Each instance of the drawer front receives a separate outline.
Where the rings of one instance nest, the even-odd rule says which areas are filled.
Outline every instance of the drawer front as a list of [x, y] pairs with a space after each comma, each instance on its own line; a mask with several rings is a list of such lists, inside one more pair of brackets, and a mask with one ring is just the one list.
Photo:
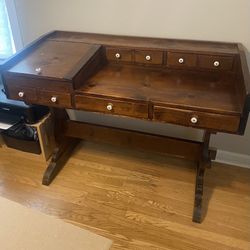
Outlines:
[[197, 65], [197, 55], [193, 54], [186, 53], [168, 52], [167, 55], [167, 66], [172, 67], [196, 67]]
[[132, 62], [132, 58], [133, 52], [131, 49], [119, 48], [106, 48], [106, 56], [107, 60], [111, 61], [122, 62]]
[[147, 119], [148, 117], [148, 105], [146, 104], [137, 103], [131, 102], [114, 100], [110, 99], [86, 96], [80, 95], [76, 95], [75, 98], [75, 108], [90, 111], [100, 112], [119, 115], [123, 115], [132, 117], [143, 118]]
[[38, 92], [38, 103], [43, 105], [50, 106], [59, 107], [72, 108], [71, 101], [71, 95], [69, 94], [55, 92], [42, 90]]
[[200, 112], [170, 108], [159, 106], [154, 106], [154, 120], [172, 123], [186, 126], [190, 126], [200, 128], [211, 129], [217, 131], [233, 132], [237, 132], [239, 127], [240, 118], [239, 116], [227, 115], [216, 114], [210, 113]]
[[22, 87], [22, 86], [9, 85], [8, 88], [8, 92], [10, 100], [11, 99], [18, 100], [30, 103], [38, 101], [37, 100], [37, 92], [35, 88]]
[[148, 64], [159, 65], [163, 64], [163, 51], [144, 50], [136, 50], [135, 53], [135, 62], [137, 63], [144, 64]]
[[222, 70], [232, 70], [233, 64], [233, 57], [227, 56], [223, 56], [203, 55], [199, 55], [198, 58], [198, 66], [201, 68], [207, 69]]

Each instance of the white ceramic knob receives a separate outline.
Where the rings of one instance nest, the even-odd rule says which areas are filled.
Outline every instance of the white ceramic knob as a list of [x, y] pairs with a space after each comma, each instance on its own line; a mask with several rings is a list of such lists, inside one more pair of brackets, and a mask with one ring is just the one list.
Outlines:
[[198, 118], [196, 117], [192, 117], [191, 119], [191, 123], [196, 124], [198, 122]]
[[111, 111], [113, 108], [113, 104], [109, 103], [106, 108], [107, 108], [108, 111]]
[[215, 67], [218, 67], [220, 65], [219, 61], [215, 61], [214, 64]]
[[18, 95], [21, 99], [22, 98], [24, 97], [24, 92], [19, 92]]
[[57, 102], [57, 98], [54, 96], [52, 97], [51, 98], [51, 102], [56, 103]]
[[178, 62], [181, 64], [185, 63], [184, 62], [184, 59], [183, 58], [179, 58]]
[[151, 56], [149, 55], [148, 55], [144, 58], [148, 61], [152, 60], [151, 59]]
[[41, 74], [42, 70], [40, 67], [36, 68], [35, 70], [37, 74]]
[[121, 54], [120, 53], [116, 53], [115, 56], [118, 60], [119, 59], [121, 58]]

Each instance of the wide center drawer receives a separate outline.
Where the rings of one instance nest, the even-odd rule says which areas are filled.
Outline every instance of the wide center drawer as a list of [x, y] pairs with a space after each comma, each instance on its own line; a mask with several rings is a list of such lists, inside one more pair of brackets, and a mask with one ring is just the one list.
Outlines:
[[201, 112], [189, 110], [185, 110], [174, 108], [165, 107], [154, 105], [153, 119], [159, 121], [188, 126], [190, 126], [205, 129], [209, 129], [217, 131], [233, 132], [237, 132], [239, 127], [240, 117], [236, 115], [226, 115], [211, 113]]
[[89, 96], [81, 95], [75, 95], [75, 105], [76, 109], [80, 109], [89, 111], [93, 111], [106, 113], [119, 115], [123, 115], [132, 117], [143, 118], [147, 119], [148, 117], [148, 105], [143, 103], [139, 103], [130, 101], [123, 101], [115, 100], [107, 98], [102, 98]]

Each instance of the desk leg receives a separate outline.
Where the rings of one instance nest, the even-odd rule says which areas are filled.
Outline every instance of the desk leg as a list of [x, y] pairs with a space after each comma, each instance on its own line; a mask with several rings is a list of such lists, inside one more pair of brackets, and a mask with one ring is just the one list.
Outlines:
[[202, 201], [203, 193], [204, 175], [206, 167], [210, 168], [211, 164], [211, 156], [209, 151], [209, 147], [210, 137], [211, 136], [210, 132], [206, 131], [204, 133], [202, 146], [201, 151], [201, 156], [199, 161], [197, 165], [196, 179], [195, 192], [194, 208], [193, 215], [193, 221], [199, 223], [201, 223], [202, 218], [201, 214], [202, 210]]
[[63, 125], [68, 118], [66, 111], [62, 109], [52, 109], [51, 112], [53, 114], [55, 122], [54, 128], [55, 134], [55, 138], [57, 146], [54, 151], [52, 155], [51, 160], [43, 176], [42, 183], [44, 185], [49, 185], [64, 166], [71, 154], [74, 149], [80, 140], [80, 139], [73, 138], [65, 136], [64, 133], [63, 129]]
[[74, 138], [65, 137], [64, 141], [54, 150], [51, 160], [43, 176], [42, 184], [45, 185], [49, 185], [57, 175], [63, 167], [67, 161], [75, 147], [78, 144], [79, 140]]

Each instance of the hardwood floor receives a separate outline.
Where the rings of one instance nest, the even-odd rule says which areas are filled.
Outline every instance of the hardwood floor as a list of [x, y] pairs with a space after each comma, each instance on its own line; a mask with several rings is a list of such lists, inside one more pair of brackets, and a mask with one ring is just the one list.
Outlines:
[[202, 224], [196, 224], [192, 222], [192, 214], [194, 195], [195, 168], [193, 163], [147, 152], [132, 151], [103, 144], [82, 143], [75, 151], [65, 167], [49, 187], [41, 185], [42, 175], [45, 168], [44, 164], [38, 156], [0, 148], [0, 195], [46, 213], [63, 219], [84, 228], [114, 240], [113, 249], [134, 249], [138, 250], [151, 249], [191, 249], [210, 249], [214, 250], [233, 249], [250, 249], [250, 169], [246, 169], [214, 163], [212, 169], [208, 169], [205, 176], [204, 219]]

